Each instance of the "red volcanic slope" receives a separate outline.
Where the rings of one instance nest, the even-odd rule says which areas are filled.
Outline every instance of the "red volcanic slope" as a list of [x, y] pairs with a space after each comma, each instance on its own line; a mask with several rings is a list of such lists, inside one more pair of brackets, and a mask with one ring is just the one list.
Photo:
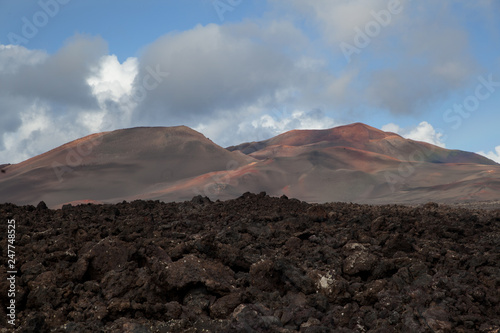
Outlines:
[[151, 186], [186, 179], [210, 172], [228, 169], [227, 165], [243, 165], [254, 160], [238, 152], [230, 152], [214, 143], [199, 133], [185, 126], [165, 128], [163, 127], [135, 128], [102, 133], [89, 136], [71, 142], [21, 163], [8, 166], [0, 176], [0, 185], [4, 190], [0, 195], [0, 202], [12, 202], [22, 204], [36, 204], [42, 199], [50, 206], [56, 206], [66, 202], [73, 202], [85, 200], [107, 201], [143, 193]]
[[209, 196], [212, 200], [234, 198], [247, 191], [256, 192], [264, 191], [273, 196], [285, 195], [312, 202], [345, 201], [372, 203], [416, 203], [429, 201], [448, 202], [481, 201], [498, 199], [500, 195], [500, 166], [493, 161], [473, 153], [441, 148], [422, 142], [405, 139], [395, 133], [385, 132], [363, 124], [357, 123], [324, 130], [294, 130], [264, 141], [247, 143], [225, 149], [218, 146], [198, 132], [184, 126], [164, 128], [136, 128], [96, 134], [71, 142], [19, 164], [4, 166], [0, 175], [0, 202], [12, 202], [20, 204], [36, 204], [43, 199], [49, 206], [56, 207], [64, 203], [109, 202], [138, 199], [156, 199], [168, 201], [187, 200], [198, 194]]
[[287, 145], [291, 146], [304, 145], [326, 141], [334, 143], [339, 145], [343, 144], [348, 145], [356, 145], [363, 146], [370, 142], [388, 138], [389, 137], [395, 137], [402, 138], [398, 135], [390, 132], [385, 132], [361, 123], [356, 123], [325, 130], [293, 130], [282, 134], [268, 140], [268, 145]]
[[402, 139], [399, 135], [389, 132], [385, 132], [361, 123], [356, 123], [325, 130], [292, 130], [267, 140], [256, 142], [245, 143], [235, 146], [228, 147], [227, 149], [232, 151], [239, 150], [246, 154], [250, 154], [256, 151], [272, 146], [301, 146], [326, 142], [336, 146], [363, 147], [371, 141], [385, 139], [389, 137], [394, 137]]
[[444, 149], [427, 143], [406, 139], [392, 132], [385, 132], [361, 123], [355, 123], [350, 125], [340, 126], [335, 128], [322, 130], [293, 130], [264, 141], [246, 143], [226, 148], [231, 151], [239, 151], [257, 158], [261, 156], [269, 157], [269, 151], [278, 151], [284, 147], [291, 146], [309, 147], [308, 149], [332, 147], [343, 147], [359, 149], [406, 161], [411, 160], [423, 160], [434, 163], [472, 163], [488, 165], [496, 165], [496, 163], [480, 155], [464, 151]]
[[219, 172], [194, 178], [189, 183], [181, 182], [174, 187], [155, 188], [147, 197], [152, 199], [173, 200], [194, 187], [200, 193], [213, 198], [229, 199], [246, 191], [265, 191], [272, 195], [284, 194], [311, 202], [344, 201], [375, 203], [391, 203], [395, 202], [414, 203], [432, 200], [442, 202], [489, 200], [500, 194], [497, 184], [500, 174], [499, 165], [474, 153], [445, 149], [421, 142], [405, 139], [395, 133], [387, 133], [360, 123], [326, 130], [294, 130], [260, 142], [246, 143], [227, 149], [233, 151], [241, 151], [259, 161], [234, 170]]

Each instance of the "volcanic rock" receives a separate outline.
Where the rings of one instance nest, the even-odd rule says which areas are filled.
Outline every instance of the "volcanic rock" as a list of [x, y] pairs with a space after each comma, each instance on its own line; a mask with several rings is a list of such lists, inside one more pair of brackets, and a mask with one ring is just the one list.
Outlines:
[[[73, 205], [61, 210], [37, 209], [33, 206], [0, 205], [0, 217], [16, 220], [16, 332], [497, 332], [500, 328], [500, 211], [456, 208], [444, 205], [406, 206], [389, 205], [375, 206], [342, 203], [310, 204], [294, 199], [275, 198], [265, 195], [247, 193], [237, 199], [217, 202], [196, 199], [178, 203], [164, 203], [157, 201], [136, 201], [107, 205]], [[4, 292], [0, 297], [0, 332], [11, 332], [6, 313], [8, 298]], [[7, 233], [0, 233], [1, 249], [6, 249]], [[6, 291], [9, 287], [7, 279], [1, 278], [0, 289]], [[5, 277], [8, 271], [2, 265], [0, 275]]]

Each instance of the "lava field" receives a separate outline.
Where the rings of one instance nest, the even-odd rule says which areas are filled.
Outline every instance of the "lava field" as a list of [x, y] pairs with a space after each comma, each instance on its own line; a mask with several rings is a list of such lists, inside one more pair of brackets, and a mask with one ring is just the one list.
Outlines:
[[[185, 202], [134, 201], [110, 205], [92, 205], [66, 206], [58, 210], [51, 210], [42, 202], [36, 206], [0, 205], [0, 215], [6, 231], [9, 218], [16, 220], [16, 332], [316, 332], [500, 332], [500, 210], [465, 209], [430, 203], [414, 207], [394, 205], [373, 206], [344, 203], [310, 204], [294, 199], [270, 197], [264, 193], [256, 194], [246, 193], [237, 199], [213, 202], [201, 195]], [[8, 296], [7, 266], [2, 264], [0, 287], [0, 332], [10, 332], [7, 314]], [[0, 252], [2, 260], [7, 259], [7, 233], [1, 231]]]

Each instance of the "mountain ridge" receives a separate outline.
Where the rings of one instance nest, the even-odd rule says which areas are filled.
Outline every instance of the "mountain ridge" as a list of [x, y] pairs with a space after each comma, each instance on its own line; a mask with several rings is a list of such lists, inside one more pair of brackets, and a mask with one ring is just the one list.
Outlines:
[[[488, 165], [497, 165], [499, 164], [487, 158], [477, 154], [460, 150], [452, 149], [445, 149], [425, 142], [406, 139], [395, 133], [391, 132], [385, 132], [365, 124], [361, 123], [352, 124], [335, 127], [330, 129], [314, 130], [292, 130], [281, 134], [267, 140], [248, 142], [225, 148], [231, 151], [239, 150], [248, 155], [254, 156], [256, 152], [261, 151], [274, 146], [293, 146], [316, 145], [324, 147], [327, 146], [337, 146], [349, 148], [353, 148], [370, 151], [375, 153], [384, 154], [383, 149], [391, 156], [394, 152], [389, 152], [391, 144], [400, 155], [405, 154], [409, 157], [415, 151], [429, 150], [435, 152], [429, 159], [429, 162], [445, 163], [447, 162], [456, 163], [460, 162], [460, 158], [465, 159], [472, 158], [472, 162]], [[402, 143], [413, 146], [398, 150], [396, 146]], [[442, 156], [445, 151], [450, 152], [450, 156]], [[376, 144], [384, 141], [385, 147]]]
[[250, 142], [225, 148], [220, 147], [202, 134], [186, 126], [162, 127], [137, 127], [93, 134], [67, 143], [20, 163], [3, 166], [0, 183], [4, 191], [0, 196], [0, 202], [11, 202], [21, 204], [35, 204], [44, 199], [50, 207], [58, 207], [65, 203], [108, 202], [112, 203], [124, 200], [147, 199], [170, 201], [183, 201], [197, 195], [207, 196], [213, 199], [230, 199], [249, 191], [257, 192], [264, 191], [273, 196], [285, 195], [311, 202], [346, 201], [365, 203], [416, 203], [430, 201], [447, 202], [484, 201], [500, 197], [500, 165], [482, 156], [465, 151], [444, 149], [427, 143], [406, 139], [395, 133], [382, 131], [360, 122], [323, 130], [292, 130], [263, 141]]

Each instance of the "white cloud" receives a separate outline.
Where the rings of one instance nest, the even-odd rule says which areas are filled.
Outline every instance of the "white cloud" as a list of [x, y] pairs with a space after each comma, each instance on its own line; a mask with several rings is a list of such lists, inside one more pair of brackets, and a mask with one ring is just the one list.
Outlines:
[[15, 73], [21, 65], [29, 65], [33, 66], [39, 64], [43, 62], [47, 59], [48, 55], [46, 52], [39, 50], [30, 50], [22, 46], [14, 45], [4, 45], [0, 44], [0, 72], [9, 73]]
[[422, 121], [417, 127], [402, 128], [398, 125], [393, 123], [386, 124], [381, 128], [383, 131], [396, 133], [406, 138], [411, 139], [417, 141], [421, 141], [436, 145], [444, 148], [445, 144], [443, 141], [444, 135], [434, 128], [432, 125], [425, 121]]
[[[470, 52], [470, 35], [460, 16], [471, 11], [481, 10], [480, 20], [499, 3], [489, 0], [477, 2], [444, 0], [438, 3], [430, 0], [413, 1], [403, 0], [404, 9], [373, 40], [352, 63], [348, 64], [339, 48], [340, 41], [352, 42], [357, 28], [362, 28], [373, 19], [372, 12], [388, 8], [388, 0], [337, 0], [271, 0], [289, 12], [267, 13], [263, 18], [234, 24], [197, 26], [189, 30], [167, 34], [145, 47], [138, 58], [129, 58], [121, 64], [115, 55], [108, 54], [106, 42], [99, 38], [76, 36], [54, 54], [18, 46], [0, 45], [0, 82], [8, 82], [0, 91], [0, 163], [13, 162], [92, 132], [142, 125], [187, 125], [199, 130], [221, 145], [228, 145], [251, 140], [263, 140], [287, 130], [298, 128], [325, 128], [341, 125], [334, 120], [342, 117], [329, 113], [338, 110], [348, 110], [352, 115], [343, 117], [355, 121], [361, 120], [363, 111], [381, 108], [396, 113], [413, 113], [429, 108], [429, 104], [463, 88], [469, 79], [476, 77], [477, 66]], [[386, 127], [407, 137], [443, 146], [443, 135], [428, 123], [424, 122], [413, 128], [402, 128], [393, 124]], [[143, 100], [131, 96], [144, 82], [145, 75], [156, 68], [169, 73], [156, 89], [147, 90]], [[462, 5], [468, 10], [454, 10]]]
[[93, 75], [88, 78], [87, 82], [92, 88], [93, 93], [98, 99], [100, 103], [104, 103], [107, 100], [118, 102], [120, 98], [131, 93], [134, 80], [138, 73], [138, 59], [133, 57], [129, 58], [121, 65], [115, 55], [107, 55], [102, 57], [99, 64], [93, 70]]
[[[139, 71], [135, 84], [141, 84], [143, 75], [147, 75], [147, 68], [159, 68], [170, 75], [155, 89], [148, 92], [146, 97], [139, 105], [135, 113], [135, 120], [143, 124], [168, 120], [172, 124], [182, 124], [201, 129], [204, 123], [210, 124], [214, 118], [219, 119], [222, 114], [224, 120], [217, 127], [222, 128], [222, 124], [227, 122], [228, 113], [230, 119], [245, 119], [249, 110], [268, 110], [278, 107], [296, 108], [301, 110], [324, 109], [333, 109], [342, 102], [347, 93], [351, 78], [350, 74], [333, 76], [324, 58], [307, 52], [311, 42], [289, 22], [273, 21], [266, 23], [244, 23], [221, 26], [215, 25], [199, 26], [187, 31], [165, 35], [146, 48], [140, 60]], [[287, 47], [283, 46], [283, 36], [287, 36], [289, 42]], [[232, 126], [239, 124], [230, 120]], [[228, 127], [226, 133], [233, 133]]]
[[[361, 104], [388, 110], [394, 113], [418, 113], [426, 110], [430, 103], [442, 100], [458, 89], [466, 88], [473, 78], [479, 74], [480, 69], [471, 53], [470, 38], [466, 27], [462, 23], [464, 13], [483, 11], [488, 1], [484, 1], [482, 6], [472, 6], [465, 1], [457, 3], [453, 0], [434, 1], [428, 0], [415, 1], [403, 0], [394, 2], [383, 0], [366, 1], [362, 0], [321, 0], [313, 1], [291, 0], [273, 0], [283, 7], [289, 9], [299, 20], [306, 18], [316, 27], [329, 48], [330, 58], [337, 67], [339, 72], [351, 71], [352, 76], [349, 81], [350, 94], [347, 101], [355, 106]], [[345, 50], [340, 46], [346, 43], [354, 47], [358, 50], [346, 59]], [[401, 4], [390, 15], [391, 3]], [[374, 13], [386, 12], [382, 21]], [[369, 27], [378, 27], [374, 33], [368, 33]], [[369, 66], [375, 62], [377, 66]]]
[[336, 47], [341, 42], [347, 42], [351, 43], [356, 33], [354, 29], [357, 27], [364, 28], [367, 22], [374, 20], [370, 12], [374, 10], [379, 10], [387, 6], [387, 1], [383, 0], [374, 0], [369, 2], [362, 0], [337, 0], [335, 1], [327, 0], [305, 1], [299, 0], [283, 0], [293, 6], [304, 15], [313, 17], [318, 22], [324, 37], [327, 41]]
[[[20, 46], [0, 45], [0, 82], [8, 82], [0, 91], [0, 163], [17, 163], [65, 143], [101, 129], [104, 118], [108, 112], [109, 103], [100, 104], [102, 93], [93, 91], [87, 80], [95, 71], [106, 50], [106, 43], [101, 39], [82, 36], [74, 36], [60, 50], [51, 55], [39, 50], [30, 50]], [[106, 66], [102, 71], [105, 75], [97, 76], [105, 79], [118, 73], [107, 73], [114, 68]], [[126, 83], [126, 77], [117, 75], [116, 79]], [[101, 82], [97, 87], [103, 87], [106, 82]]]
[[272, 45], [257, 41], [262, 33], [261, 29], [238, 29], [232, 30], [232, 26], [219, 26], [213, 24], [206, 26], [198, 26], [193, 29], [181, 33], [165, 35], [147, 47], [140, 61], [140, 71], [135, 84], [141, 84], [143, 76], [148, 74], [146, 68], [158, 68], [170, 74], [157, 89], [150, 91], [139, 107], [141, 112], [136, 115], [144, 121], [150, 120], [169, 119], [174, 121], [190, 123], [201, 116], [208, 116], [222, 110], [236, 110], [245, 105], [250, 105], [260, 99], [272, 96], [274, 92], [293, 83], [294, 65], [290, 59], [276, 50]]
[[85, 133], [77, 123], [73, 125], [62, 118], [57, 119], [51, 112], [51, 108], [49, 104], [45, 102], [34, 102], [18, 113], [22, 123], [17, 130], [12, 132], [3, 133], [4, 149], [0, 151], [0, 163], [17, 163], [54, 148], [66, 142], [84, 135]]
[[28, 56], [17, 60], [15, 72], [8, 73], [0, 72], [0, 80], [10, 83], [2, 87], [2, 91], [7, 97], [18, 96], [31, 100], [40, 99], [50, 103], [54, 103], [68, 107], [94, 107], [97, 103], [86, 80], [91, 74], [91, 70], [99, 60], [107, 51], [106, 42], [102, 39], [76, 35], [67, 41], [65, 45], [54, 54], [48, 56], [42, 61], [33, 64]]
[[243, 142], [258, 141], [265, 140], [287, 131], [295, 129], [324, 129], [341, 125], [328, 116], [322, 111], [317, 109], [308, 111], [298, 110], [289, 111], [285, 108], [280, 110], [276, 109], [269, 111], [253, 106], [244, 112], [238, 112], [232, 115], [227, 113], [219, 116], [212, 120], [194, 127], [194, 129], [201, 132], [218, 144], [224, 147], [239, 144]]
[[477, 154], [479, 154], [488, 158], [498, 163], [500, 163], [500, 146], [496, 146], [494, 151], [485, 152], [483, 151], [478, 152]]
[[34, 154], [38, 153], [36, 147], [39, 143], [30, 146], [26, 146], [24, 141], [37, 134], [42, 133], [51, 127], [50, 124], [50, 119], [47, 113], [48, 109], [46, 105], [39, 105], [33, 104], [30, 108], [20, 113], [21, 125], [17, 131], [4, 134], [4, 145], [6, 150], [0, 152], [0, 160], [8, 162], [13, 161], [21, 161], [30, 157]]
[[139, 72], [139, 62], [137, 58], [131, 57], [120, 63], [115, 55], [107, 55], [102, 57], [98, 65], [93, 68], [93, 75], [88, 78], [87, 82], [98, 102], [99, 108], [80, 115], [80, 120], [88, 128], [95, 132], [110, 130], [132, 126], [132, 117], [135, 109], [138, 103], [133, 97], [134, 91], [134, 83]]
[[[64, 47], [53, 55], [16, 46], [1, 46], [0, 51], [0, 70], [0, 76], [11, 82], [7, 89], [0, 92], [0, 107], [7, 111], [0, 114], [0, 163], [16, 163], [69, 141], [91, 133], [133, 126], [147, 125], [187, 125], [201, 131], [221, 145], [235, 144], [246, 140], [265, 139], [294, 128], [321, 128], [335, 125], [333, 120], [320, 111], [305, 111], [332, 105], [345, 94], [350, 76], [336, 78], [329, 71], [325, 59], [302, 51], [309, 43], [306, 37], [288, 21], [273, 21], [265, 24], [244, 23], [227, 26], [199, 26], [187, 31], [165, 35], [146, 48], [140, 58], [129, 58], [121, 64], [115, 55], [104, 54], [105, 44], [102, 39], [78, 36], [68, 41]], [[156, 88], [147, 90], [143, 100], [133, 95], [144, 85], [144, 77], [157, 69], [169, 74]], [[295, 111], [275, 113], [276, 108]]]
[[271, 114], [265, 114], [245, 125], [250, 125], [253, 129], [251, 133], [255, 130], [264, 129], [268, 130], [270, 134], [275, 135], [294, 129], [322, 129], [334, 127], [336, 123], [334, 120], [328, 117], [320, 110], [314, 110], [307, 112], [296, 110], [289, 114], [274, 116]]

